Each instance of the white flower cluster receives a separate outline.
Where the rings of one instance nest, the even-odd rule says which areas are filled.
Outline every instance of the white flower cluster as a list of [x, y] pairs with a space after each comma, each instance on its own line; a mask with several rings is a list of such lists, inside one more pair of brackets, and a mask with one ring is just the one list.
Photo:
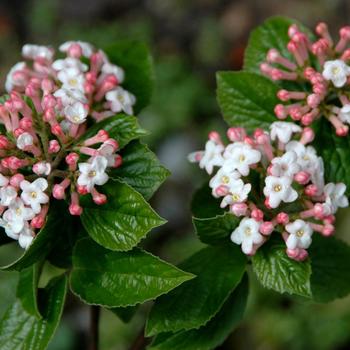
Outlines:
[[[196, 162], [211, 175], [215, 167], [219, 168], [209, 182], [214, 197], [222, 198], [221, 205], [222, 209], [228, 206], [232, 214], [243, 218], [230, 237], [233, 242], [242, 246], [242, 250], [245, 254], [253, 255], [273, 231], [280, 232], [286, 243], [288, 256], [299, 261], [304, 260], [308, 256], [306, 249], [310, 246], [312, 239], [312, 233], [316, 231], [326, 236], [333, 234], [334, 228], [334, 215], [339, 207], [348, 207], [348, 200], [345, 194], [346, 188], [344, 184], [324, 183], [323, 160], [318, 157], [314, 148], [308, 145], [314, 138], [314, 134], [311, 128], [301, 128], [296, 124], [285, 122], [276, 122], [271, 125], [269, 134], [258, 128], [252, 137], [248, 136], [243, 128], [229, 128], [227, 135], [231, 143], [225, 146], [217, 132], [211, 132], [204, 151], [195, 152], [189, 155], [189, 161]], [[261, 181], [265, 185], [260, 187]], [[289, 203], [294, 203], [292, 208]]]
[[[48, 195], [44, 192], [48, 186], [47, 180], [43, 178], [38, 178], [31, 183], [25, 180], [23, 176], [16, 175], [10, 178], [4, 176], [0, 173], [0, 203], [2, 215], [0, 219], [0, 226], [4, 228], [7, 235], [12, 238], [19, 241], [20, 247], [26, 248], [30, 245], [35, 235], [32, 228], [42, 223], [43, 217], [43, 211], [47, 211], [47, 206], [45, 206], [49, 201]], [[42, 211], [43, 204], [45, 207]]]

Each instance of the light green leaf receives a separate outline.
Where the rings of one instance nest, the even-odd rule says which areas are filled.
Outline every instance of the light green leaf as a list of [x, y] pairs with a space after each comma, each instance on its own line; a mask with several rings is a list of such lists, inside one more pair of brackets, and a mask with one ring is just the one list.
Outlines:
[[258, 279], [264, 287], [275, 290], [280, 293], [296, 294], [306, 297], [311, 297], [310, 280], [311, 270], [310, 261], [298, 262], [289, 258], [286, 253], [286, 247], [281, 238], [275, 237], [271, 237], [269, 241], [262, 246], [252, 258], [253, 269]]
[[183, 284], [183, 285], [158, 299], [151, 311], [146, 326], [146, 334], [149, 336], [159, 333], [172, 331], [173, 332], [195, 328], [205, 325], [220, 309], [232, 291], [238, 284], [242, 278], [246, 264], [246, 259], [237, 246], [229, 243], [227, 246], [213, 247], [207, 247], [196, 253], [180, 265], [180, 268], [195, 274], [196, 278]]
[[147, 350], [208, 350], [215, 349], [222, 344], [229, 335], [239, 323], [243, 317], [247, 301], [248, 293], [248, 280], [247, 276], [244, 276], [241, 282], [228, 298], [216, 316], [205, 325], [196, 330], [194, 329], [173, 334], [169, 333], [161, 334], [155, 338], [155, 340]]
[[122, 84], [122, 87], [133, 93], [136, 97], [136, 105], [133, 107], [136, 114], [149, 103], [153, 91], [154, 79], [153, 61], [149, 51], [146, 45], [140, 42], [134, 41], [118, 41], [105, 50], [111, 62], [123, 68], [125, 72], [125, 80]]
[[46, 288], [39, 292], [42, 294], [40, 299], [42, 302], [40, 306], [40, 310], [43, 317], [39, 320], [34, 316], [28, 313], [22, 306], [21, 302], [18, 300], [12, 305], [9, 308], [4, 315], [0, 323], [0, 349], [13, 350], [42, 350], [46, 349], [55, 332], [62, 314], [67, 288], [67, 280], [65, 276], [61, 276], [52, 280]]
[[212, 218], [199, 218], [193, 217], [193, 222], [196, 232], [200, 239], [203, 243], [215, 245], [216, 244], [229, 244], [230, 240], [229, 239], [230, 235], [239, 223], [240, 219], [233, 215], [232, 213], [226, 212], [225, 214], [216, 216]]
[[292, 54], [288, 51], [287, 46], [289, 41], [288, 30], [291, 24], [297, 24], [300, 29], [312, 38], [310, 31], [296, 20], [287, 17], [275, 16], [267, 19], [263, 24], [259, 26], [251, 33], [247, 47], [245, 51], [244, 62], [244, 70], [260, 74], [260, 64], [266, 60], [267, 51], [272, 48], [277, 49], [282, 55], [282, 56], [294, 61]]
[[123, 162], [122, 166], [116, 169], [113, 169], [110, 175], [114, 178], [118, 178], [127, 183], [147, 199], [149, 199], [153, 194], [169, 175], [170, 173], [166, 168], [161, 165], [154, 153], [149, 150], [147, 146], [142, 144], [138, 141], [132, 141], [121, 153]]
[[279, 88], [271, 81], [266, 77], [253, 73], [241, 71], [242, 72], [221, 72], [217, 73], [217, 98], [224, 118], [230, 127], [236, 127], [238, 126], [245, 127], [249, 132], [256, 128], [263, 128], [268, 129], [271, 123], [277, 120], [273, 111], [275, 106], [279, 101], [276, 95]]
[[88, 138], [96, 135], [99, 130], [103, 130], [107, 131], [110, 137], [118, 141], [120, 148], [124, 147], [131, 141], [139, 138], [148, 134], [148, 132], [141, 128], [139, 125], [136, 117], [120, 113], [115, 116], [107, 118], [98, 123], [96, 123], [89, 128], [78, 141], [79, 142]]
[[19, 274], [19, 280], [17, 288], [16, 296], [20, 301], [24, 310], [29, 314], [41, 319], [41, 316], [38, 307], [37, 298], [38, 288], [38, 284], [42, 265], [41, 261], [27, 268], [22, 270]]
[[184, 272], [173, 266], [146, 252], [136, 248], [128, 252], [117, 252], [106, 249], [98, 245], [90, 239], [86, 238], [79, 241], [76, 246], [73, 257], [73, 269], [70, 278], [70, 282], [72, 291], [88, 304], [96, 304], [111, 308], [116, 307], [123, 307], [130, 306], [150, 300], [154, 299], [160, 295], [168, 292], [194, 276]]
[[82, 198], [82, 205], [84, 209], [81, 219], [85, 229], [96, 242], [109, 249], [113, 250], [124, 251], [129, 250], [138, 244], [152, 228], [162, 225], [166, 222], [156, 214], [150, 206], [139, 193], [134, 190], [128, 185], [117, 180], [110, 179], [106, 185], [100, 191], [107, 195], [108, 201], [106, 204], [99, 206], [95, 204], [87, 198]]
[[314, 300], [320, 302], [328, 302], [338, 298], [344, 297], [350, 293], [350, 246], [344, 242], [340, 241], [333, 237], [324, 237], [314, 234], [313, 238], [313, 242], [309, 250], [310, 254], [312, 271], [311, 278], [311, 288]]

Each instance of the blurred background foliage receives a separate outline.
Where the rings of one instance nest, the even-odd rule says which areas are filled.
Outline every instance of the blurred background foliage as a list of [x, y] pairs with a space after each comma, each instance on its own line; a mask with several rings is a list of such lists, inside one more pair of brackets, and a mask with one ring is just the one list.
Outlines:
[[[244, 49], [250, 31], [267, 17], [278, 14], [296, 18], [312, 27], [320, 20], [328, 22], [335, 34], [341, 25], [349, 24], [350, 2], [346, 0], [318, 0], [314, 1], [292, 0], [277, 1], [269, 0], [260, 1], [254, 0], [237, 1], [231, 0], [97, 0], [0, 0], [0, 86], [3, 87], [6, 73], [12, 65], [20, 59], [20, 48], [25, 43], [35, 43], [55, 46], [64, 41], [74, 39], [90, 41], [98, 47], [105, 47], [117, 40], [127, 38], [145, 41], [150, 47], [154, 56], [156, 81], [152, 104], [140, 116], [142, 126], [151, 131], [151, 135], [145, 140], [171, 171], [172, 175], [152, 200], [152, 204], [169, 223], [151, 235], [143, 244], [150, 250], [175, 263], [180, 261], [202, 246], [193, 233], [189, 204], [192, 193], [205, 179], [204, 175], [186, 162], [186, 154], [203, 146], [208, 131], [215, 129], [223, 132], [225, 128], [215, 100], [215, 71], [220, 70], [235, 70], [241, 68]], [[279, 295], [261, 288], [251, 273], [252, 288], [245, 320], [220, 349], [299, 350], [313, 350], [350, 349], [350, 297], [326, 305], [314, 304], [304, 300]], [[144, 305], [130, 322], [125, 324], [109, 311], [103, 311], [100, 327], [102, 350], [115, 350], [134, 349], [138, 335], [141, 331], [150, 305]], [[54, 350], [66, 350], [85, 349], [89, 319], [88, 310], [73, 296], [69, 296], [64, 318], [49, 349]], [[15, 299], [16, 273], [4, 273], [0, 273], [0, 314]], [[349, 241], [349, 211], [342, 211], [339, 216], [339, 228], [336, 234]], [[7, 245], [0, 248], [0, 262], [5, 263], [19, 253], [17, 248]], [[58, 272], [51, 266], [45, 266], [42, 285], [46, 277]]]

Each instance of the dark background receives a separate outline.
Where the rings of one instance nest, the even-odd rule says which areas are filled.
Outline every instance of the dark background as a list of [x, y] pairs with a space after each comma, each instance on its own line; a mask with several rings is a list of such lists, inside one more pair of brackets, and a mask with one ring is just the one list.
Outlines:
[[[204, 144], [207, 132], [213, 129], [224, 130], [224, 125], [215, 100], [215, 72], [219, 70], [240, 70], [244, 50], [250, 31], [270, 16], [279, 14], [293, 17], [312, 27], [321, 20], [328, 22], [332, 32], [336, 34], [340, 26], [349, 23], [350, 1], [340, 0], [294, 1], [251, 0], [247, 1], [175, 0], [97, 0], [0, 0], [0, 84], [2, 88], [8, 69], [20, 60], [20, 48], [25, 42], [56, 46], [63, 41], [75, 39], [90, 41], [98, 47], [104, 47], [116, 40], [128, 38], [141, 40], [148, 43], [154, 56], [156, 75], [156, 85], [152, 103], [140, 116], [141, 125], [153, 133], [145, 140], [158, 155], [163, 163], [172, 171], [172, 175], [152, 200], [152, 204], [162, 216], [168, 220], [168, 224], [152, 234], [145, 244], [146, 248], [168, 260], [176, 263], [201, 247], [192, 230], [189, 206], [192, 193], [205, 179], [204, 175], [186, 161], [186, 155]], [[317, 305], [264, 290], [255, 281], [251, 273], [252, 289], [245, 320], [220, 349], [301, 349], [350, 349], [350, 297], [326, 305]], [[54, 350], [86, 349], [85, 341], [88, 330], [88, 309], [71, 296], [68, 301], [63, 321], [49, 349]], [[127, 350], [142, 329], [149, 305], [145, 305], [129, 324], [125, 325], [113, 314], [107, 311], [103, 312], [100, 325], [101, 341], [101, 350]], [[2, 313], [14, 297], [14, 288], [17, 276], [13, 273], [0, 273], [0, 312]], [[337, 235], [347, 239], [347, 211], [341, 211]], [[15, 250], [6, 246], [0, 251], [0, 260], [10, 259]], [[52, 268], [47, 274], [56, 272]]]

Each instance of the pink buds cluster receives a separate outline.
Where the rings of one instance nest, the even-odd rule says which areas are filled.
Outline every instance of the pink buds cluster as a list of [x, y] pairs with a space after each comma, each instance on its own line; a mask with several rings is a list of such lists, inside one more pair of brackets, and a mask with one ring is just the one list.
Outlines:
[[334, 42], [325, 23], [319, 23], [315, 29], [318, 39], [314, 42], [294, 24], [289, 27], [288, 34], [290, 39], [288, 43], [287, 48], [293, 59], [286, 58], [275, 48], [270, 49], [267, 54], [266, 62], [262, 63], [260, 67], [262, 72], [273, 80], [292, 81], [300, 83], [300, 89], [289, 90], [285, 89], [280, 90], [277, 95], [282, 103], [275, 106], [275, 113], [278, 119], [285, 119], [289, 117], [305, 126], [309, 126], [317, 119], [323, 116], [333, 125], [338, 136], [344, 136], [348, 134], [350, 121], [350, 102], [348, 93], [349, 85], [350, 66], [348, 65], [350, 58], [350, 26], [340, 28], [338, 42]]
[[95, 188], [104, 184], [109, 180], [108, 169], [121, 166], [122, 160], [117, 153], [119, 146], [117, 140], [110, 138], [106, 130], [99, 130], [94, 136], [87, 138], [82, 137], [91, 123], [111, 116], [120, 111], [132, 114], [132, 106], [135, 102], [135, 97], [119, 86], [123, 79], [124, 74], [121, 68], [110, 63], [106, 55], [101, 51], [96, 51], [90, 44], [81, 42], [69, 42], [61, 45], [60, 50], [67, 54], [67, 58], [53, 60], [54, 51], [50, 47], [31, 45], [24, 45], [22, 52], [24, 57], [32, 62], [20, 62], [8, 74], [6, 85], [9, 94], [4, 103], [0, 105], [0, 119], [3, 129], [0, 135], [0, 224], [8, 236], [18, 240], [22, 247], [27, 248], [35, 235], [35, 230], [42, 228], [45, 222], [49, 207], [50, 197], [60, 200], [66, 199], [70, 203], [69, 208], [70, 215], [81, 215], [83, 209], [79, 203], [79, 196], [90, 194], [94, 202], [99, 205], [106, 203], [107, 197]]
[[348, 200], [344, 194], [346, 189], [344, 184], [324, 183], [323, 162], [312, 146], [308, 145], [314, 138], [314, 133], [310, 127], [302, 128], [296, 124], [285, 122], [274, 122], [269, 133], [257, 128], [251, 137], [243, 128], [229, 128], [226, 134], [231, 143], [225, 145], [217, 132], [211, 132], [204, 151], [200, 151], [190, 154], [189, 161], [198, 162], [200, 167], [205, 169], [211, 175], [215, 167], [219, 168], [209, 182], [214, 197], [221, 198], [221, 208], [227, 208], [233, 215], [243, 218], [237, 228], [233, 231], [231, 238], [233, 242], [242, 246], [242, 251], [248, 255], [254, 255], [257, 249], [266, 241], [273, 232], [277, 232], [281, 234], [286, 243], [286, 252], [289, 257], [298, 261], [306, 259], [308, 255], [307, 250], [312, 241], [312, 235], [314, 231], [326, 236], [332, 235], [334, 231], [335, 214], [338, 208], [348, 206]]

